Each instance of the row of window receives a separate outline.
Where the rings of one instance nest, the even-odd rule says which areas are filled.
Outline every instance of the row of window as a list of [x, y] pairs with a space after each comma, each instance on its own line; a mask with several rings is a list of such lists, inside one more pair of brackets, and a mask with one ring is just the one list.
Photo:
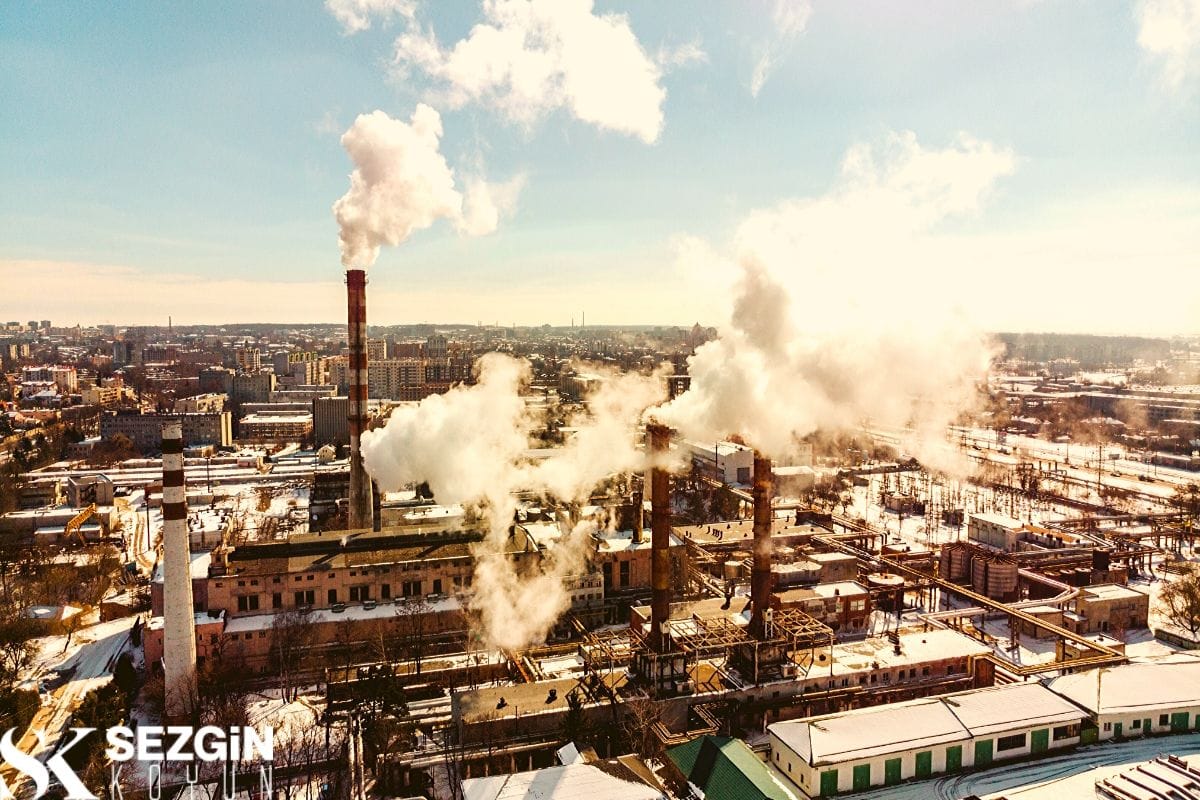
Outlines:
[[[243, 612], [260, 610], [260, 595], [256, 594], [237, 595], [237, 611]], [[371, 586], [366, 584], [349, 587], [349, 602], [357, 602], [371, 600]], [[311, 589], [295, 591], [293, 597], [295, 606], [315, 606], [316, 591]], [[423, 585], [421, 581], [404, 581], [402, 585], [402, 597], [421, 597]], [[283, 608], [283, 593], [276, 592], [271, 594], [271, 606], [274, 610]], [[379, 586], [381, 600], [392, 599], [391, 585], [385, 583]], [[329, 589], [326, 594], [327, 603], [331, 605], [339, 602], [338, 589]], [[442, 579], [435, 579], [432, 583], [432, 592], [439, 595], [442, 591]]]

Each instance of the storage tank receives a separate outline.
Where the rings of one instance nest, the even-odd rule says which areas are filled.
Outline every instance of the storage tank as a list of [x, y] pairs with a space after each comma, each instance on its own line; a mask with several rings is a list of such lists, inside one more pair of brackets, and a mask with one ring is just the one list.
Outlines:
[[954, 543], [943, 548], [940, 556], [939, 575], [944, 579], [952, 581], [959, 581], [968, 576], [970, 564], [970, 548], [961, 543]]
[[740, 579], [742, 574], [742, 562], [737, 560], [728, 560], [723, 563], [723, 575], [725, 580], [730, 581]]
[[991, 598], [1001, 600], [1007, 600], [1014, 599], [1017, 595], [1019, 574], [1017, 563], [1008, 559], [994, 559], [988, 565], [987, 572], [986, 595]]
[[878, 572], [868, 574], [866, 580], [867, 584], [876, 605], [883, 610], [889, 612], [895, 612], [903, 607], [903, 594], [904, 580], [902, 576]]

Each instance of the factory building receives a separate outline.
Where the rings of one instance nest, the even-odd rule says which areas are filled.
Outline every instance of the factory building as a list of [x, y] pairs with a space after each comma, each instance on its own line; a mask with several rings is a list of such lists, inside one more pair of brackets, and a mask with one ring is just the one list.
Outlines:
[[1133, 663], [1061, 676], [1050, 681], [1049, 688], [1087, 711], [1093, 728], [1085, 737], [1085, 742], [1156, 734], [1200, 731], [1200, 656], [1180, 653], [1155, 661]]
[[1000, 686], [769, 725], [771, 764], [810, 797], [824, 797], [948, 773], [1078, 745], [1086, 714], [1081, 708], [1036, 682]]

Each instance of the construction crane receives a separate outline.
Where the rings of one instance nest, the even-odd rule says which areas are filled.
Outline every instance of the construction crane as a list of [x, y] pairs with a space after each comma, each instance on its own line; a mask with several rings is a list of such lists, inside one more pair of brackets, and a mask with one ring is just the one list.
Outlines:
[[64, 536], [64, 540], [69, 540], [74, 537], [81, 545], [86, 545], [87, 543], [81, 532], [82, 525], [97, 512], [97, 504], [91, 503], [70, 520], [65, 527]]

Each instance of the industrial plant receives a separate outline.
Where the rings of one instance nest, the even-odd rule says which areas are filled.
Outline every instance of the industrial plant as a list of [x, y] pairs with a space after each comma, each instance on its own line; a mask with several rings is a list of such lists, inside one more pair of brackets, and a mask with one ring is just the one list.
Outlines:
[[582, 0], [337, 0], [220, 4], [22, 4], [0, 4], [6, 214], [1, 215], [0, 376], [0, 799], [40, 800], [1200, 800], [1200, 336], [1189, 327], [1197, 312], [1200, 0], [1138, 0], [1132, 3], [842, 4], [804, 0], [692, 5]]

